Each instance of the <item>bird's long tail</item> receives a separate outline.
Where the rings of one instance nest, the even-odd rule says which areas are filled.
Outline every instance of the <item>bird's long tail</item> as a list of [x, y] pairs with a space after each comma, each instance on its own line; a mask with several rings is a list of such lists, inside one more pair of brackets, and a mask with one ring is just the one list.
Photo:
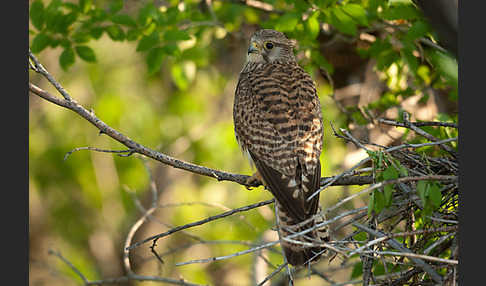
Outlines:
[[[278, 231], [282, 247], [288, 263], [294, 266], [306, 265], [312, 262], [316, 262], [325, 251], [324, 247], [315, 245], [324, 242], [330, 241], [329, 228], [327, 225], [323, 227], [315, 229], [302, 235], [290, 237], [291, 235], [313, 228], [318, 224], [323, 222], [325, 218], [319, 215], [312, 219], [307, 223], [293, 221], [277, 204]], [[297, 241], [297, 243], [289, 241], [290, 240]]]

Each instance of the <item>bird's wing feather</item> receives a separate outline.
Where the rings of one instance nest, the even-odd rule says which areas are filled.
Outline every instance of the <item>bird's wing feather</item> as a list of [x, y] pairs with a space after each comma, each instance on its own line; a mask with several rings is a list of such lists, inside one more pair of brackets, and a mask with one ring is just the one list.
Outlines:
[[297, 66], [281, 65], [269, 65], [264, 69], [248, 74], [242, 74], [237, 85], [235, 104], [235, 127], [239, 143], [250, 155], [254, 164], [264, 180], [267, 187], [296, 221], [301, 221], [317, 211], [318, 203], [318, 196], [310, 202], [305, 201], [319, 187], [320, 173], [319, 155], [321, 151], [322, 131], [322, 121], [319, 101], [312, 80], [308, 74]]
[[[302, 176], [286, 176], [266, 164], [250, 151], [249, 152], [256, 167], [264, 181], [264, 184], [276, 198], [282, 206], [284, 211], [296, 222], [299, 222], [309, 218], [309, 216], [317, 213], [319, 197], [317, 196], [308, 202], [307, 199], [312, 192], [303, 192], [303, 185], [310, 190], [315, 190], [319, 187], [320, 173], [320, 163], [311, 176], [311, 177], [307, 182], [302, 180]], [[297, 172], [300, 173], [301, 167], [297, 166]], [[298, 192], [298, 196], [294, 196], [294, 192]]]

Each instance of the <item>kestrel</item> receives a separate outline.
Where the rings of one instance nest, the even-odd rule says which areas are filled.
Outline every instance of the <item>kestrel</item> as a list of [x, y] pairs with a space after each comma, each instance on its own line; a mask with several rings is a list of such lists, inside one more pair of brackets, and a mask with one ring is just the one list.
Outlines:
[[[264, 29], [256, 32], [252, 35], [246, 61], [240, 74], [235, 94], [233, 115], [236, 137], [239, 145], [257, 170], [255, 174], [276, 199], [276, 214], [278, 218], [281, 243], [287, 261], [295, 267], [317, 260], [324, 249], [318, 246], [309, 247], [309, 242], [317, 243], [329, 240], [327, 227], [316, 229], [302, 236], [289, 238], [308, 243], [292, 243], [281, 238], [310, 228], [323, 219], [316, 215], [320, 211], [318, 194], [310, 200], [306, 200], [319, 188], [321, 169], [319, 158], [322, 150], [322, 117], [319, 99], [311, 76], [297, 64], [293, 51], [294, 43], [282, 33], [274, 30]], [[294, 226], [304, 221], [308, 221], [304, 225]]]

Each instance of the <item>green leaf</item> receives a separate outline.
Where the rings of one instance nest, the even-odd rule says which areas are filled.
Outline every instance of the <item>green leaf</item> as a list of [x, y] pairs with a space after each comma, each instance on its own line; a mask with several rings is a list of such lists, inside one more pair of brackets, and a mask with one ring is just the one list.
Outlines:
[[319, 17], [319, 11], [315, 11], [311, 16], [309, 16], [305, 23], [305, 27], [307, 30], [309, 34], [310, 38], [314, 39], [319, 35], [320, 29], [320, 25], [318, 17]]
[[355, 36], [357, 33], [357, 28], [355, 23], [352, 18], [348, 14], [344, 13], [341, 7], [337, 6], [333, 7], [330, 11], [330, 24], [332, 25], [342, 33]]
[[90, 13], [91, 17], [91, 21], [96, 22], [101, 22], [109, 19], [109, 14], [103, 9], [97, 8], [95, 7]]
[[383, 172], [383, 179], [386, 180], [392, 180], [397, 179], [399, 174], [397, 170], [391, 165], [390, 164]]
[[428, 182], [422, 180], [417, 183], [416, 191], [417, 189], [417, 194], [420, 198], [422, 202], [424, 205], [425, 207], [427, 200], [427, 196]]
[[121, 27], [117, 25], [112, 25], [105, 28], [110, 38], [115, 41], [121, 41], [125, 39], [125, 34]]
[[400, 54], [391, 49], [383, 52], [377, 57], [377, 62], [376, 67], [380, 70], [384, 70], [388, 68], [391, 64], [400, 59]]
[[394, 184], [389, 184], [384, 186], [384, 198], [385, 206], [388, 207], [391, 205], [392, 201], [394, 186]]
[[448, 54], [439, 51], [433, 50], [435, 51], [431, 51], [431, 59], [433, 63], [437, 68], [441, 74], [446, 79], [452, 83], [456, 88], [458, 84], [458, 65], [457, 60], [452, 57]]
[[62, 20], [61, 24], [62, 26], [61, 30], [65, 33], [68, 31], [69, 27], [70, 26], [76, 21], [78, 17], [78, 13], [76, 12], [71, 12], [63, 17]]
[[421, 37], [425, 36], [429, 29], [428, 25], [423, 21], [419, 20], [415, 22], [414, 22], [410, 28], [408, 30], [405, 36], [406, 41], [411, 41], [411, 42]]
[[363, 241], [367, 239], [367, 236], [365, 232], [361, 232], [357, 233], [357, 234], [353, 236], [353, 239], [357, 241]]
[[88, 42], [91, 38], [92, 36], [89, 32], [85, 31], [77, 30], [72, 36], [72, 40], [76, 43], [84, 43]]
[[80, 12], [80, 9], [78, 5], [73, 3], [65, 2], [63, 2], [62, 5], [62, 7], [64, 7], [72, 11], [73, 12]]
[[42, 2], [43, 1], [37, 0], [31, 4], [30, 9], [30, 19], [34, 27], [41, 31], [44, 25], [44, 6]]
[[148, 72], [149, 74], [153, 74], [158, 71], [159, 71], [163, 61], [165, 54], [165, 52], [163, 48], [157, 47], [152, 49], [151, 49], [147, 55], [146, 60], [146, 62], [148, 66]]
[[46, 8], [46, 11], [51, 12], [57, 11], [61, 6], [62, 5], [62, 1], [60, 0], [52, 0]]
[[102, 27], [94, 27], [90, 29], [90, 35], [95, 39], [99, 39], [102, 35], [104, 31], [104, 28]]
[[412, 72], [415, 76], [419, 65], [419, 60], [413, 55], [414, 47], [411, 43], [412, 42], [405, 42], [407, 41], [403, 42], [403, 47], [400, 52], [405, 61], [408, 65], [411, 72]]
[[37, 53], [43, 50], [50, 44], [52, 40], [50, 37], [43, 33], [39, 33], [33, 40], [31, 45], [31, 49], [32, 53]]
[[79, 0], [79, 6], [82, 13], [88, 13], [92, 6], [92, 0]]
[[124, 14], [118, 14], [113, 16], [112, 15], [111, 19], [113, 23], [127, 26], [132, 27], [136, 27], [137, 25], [134, 19], [128, 15]]
[[373, 191], [370, 195], [370, 197], [368, 203], [368, 216], [370, 216], [371, 215], [373, 210], [374, 210], [375, 200], [375, 191]]
[[352, 112], [351, 115], [351, 116], [355, 122], [359, 125], [365, 125], [369, 122], [368, 121], [359, 110]]
[[123, 0], [112, 0], [110, 3], [109, 8], [110, 12], [114, 14], [121, 10], [123, 7]]
[[398, 19], [407, 20], [413, 20], [419, 18], [420, 16], [419, 12], [413, 5], [409, 4], [394, 4], [396, 5], [391, 5], [383, 11], [381, 15], [384, 20], [400, 20]]
[[351, 275], [351, 279], [353, 279], [357, 278], [361, 276], [363, 272], [363, 268], [362, 261], [360, 261], [354, 265], [353, 268]]
[[128, 29], [126, 33], [126, 40], [129, 41], [133, 41], [137, 40], [140, 34], [140, 31], [137, 29]]
[[149, 1], [146, 5], [139, 10], [137, 21], [140, 25], [144, 26], [148, 24], [153, 20], [157, 20], [157, 11], [153, 3]]
[[96, 56], [94, 52], [90, 47], [84, 45], [80, 45], [75, 47], [75, 50], [79, 57], [84, 60], [88, 62], [96, 62]]
[[140, 51], [139, 52], [148, 50], [153, 47], [159, 43], [159, 33], [155, 32], [151, 34], [152, 35], [142, 37], [137, 46], [136, 51]]
[[395, 164], [398, 168], [399, 174], [402, 176], [408, 176], [408, 172], [407, 168], [402, 165], [399, 160], [395, 159], [393, 159], [393, 160]]
[[361, 5], [357, 4], [346, 4], [342, 6], [342, 10], [347, 14], [352, 17], [355, 21], [364, 26], [368, 26], [368, 20], [366, 11]]
[[180, 55], [180, 51], [176, 44], [167, 44], [162, 47], [163, 50], [167, 55], [176, 56]]
[[382, 168], [383, 164], [383, 152], [379, 151], [378, 150], [377, 159], [377, 168], [380, 169]]
[[191, 38], [187, 32], [182, 30], [169, 30], [164, 33], [163, 37], [165, 41], [179, 41], [188, 40]]
[[428, 195], [433, 208], [435, 209], [439, 207], [441, 205], [442, 199], [442, 195], [440, 189], [440, 187], [436, 184], [432, 184], [429, 190]]
[[300, 19], [300, 14], [294, 13], [285, 13], [284, 15], [280, 16], [275, 24], [275, 29], [279, 31], [284, 32], [294, 31], [295, 27], [298, 23]]
[[385, 206], [385, 199], [384, 195], [381, 191], [377, 190], [375, 190], [374, 193], [375, 193], [374, 210], [376, 214], [378, 214], [382, 211]]
[[171, 72], [172, 78], [177, 87], [182, 90], [186, 90], [187, 89], [189, 85], [189, 81], [183, 69], [181, 64], [173, 64], [171, 68]]
[[[66, 38], [63, 38], [59, 40], [59, 44], [64, 48], [72, 47], [70, 46], [72, 45], [70, 39]], [[53, 47], [55, 47], [52, 44], [50, 45]]]
[[334, 68], [332, 64], [328, 62], [326, 58], [321, 54], [319, 50], [313, 49], [311, 51], [311, 57], [312, 61], [316, 63], [319, 68], [321, 68], [325, 69], [328, 73], [332, 75], [334, 71]]
[[75, 55], [74, 50], [70, 47], [68, 47], [64, 49], [64, 50], [61, 54], [59, 60], [59, 62], [63, 70], [67, 71], [69, 67], [73, 65], [75, 62]]

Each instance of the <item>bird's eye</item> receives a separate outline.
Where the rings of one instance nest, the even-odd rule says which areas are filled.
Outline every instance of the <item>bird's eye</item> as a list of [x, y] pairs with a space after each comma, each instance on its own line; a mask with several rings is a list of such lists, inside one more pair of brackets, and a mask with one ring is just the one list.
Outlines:
[[266, 41], [265, 46], [267, 49], [272, 49], [274, 47], [273, 43], [269, 42], [267, 42]]

